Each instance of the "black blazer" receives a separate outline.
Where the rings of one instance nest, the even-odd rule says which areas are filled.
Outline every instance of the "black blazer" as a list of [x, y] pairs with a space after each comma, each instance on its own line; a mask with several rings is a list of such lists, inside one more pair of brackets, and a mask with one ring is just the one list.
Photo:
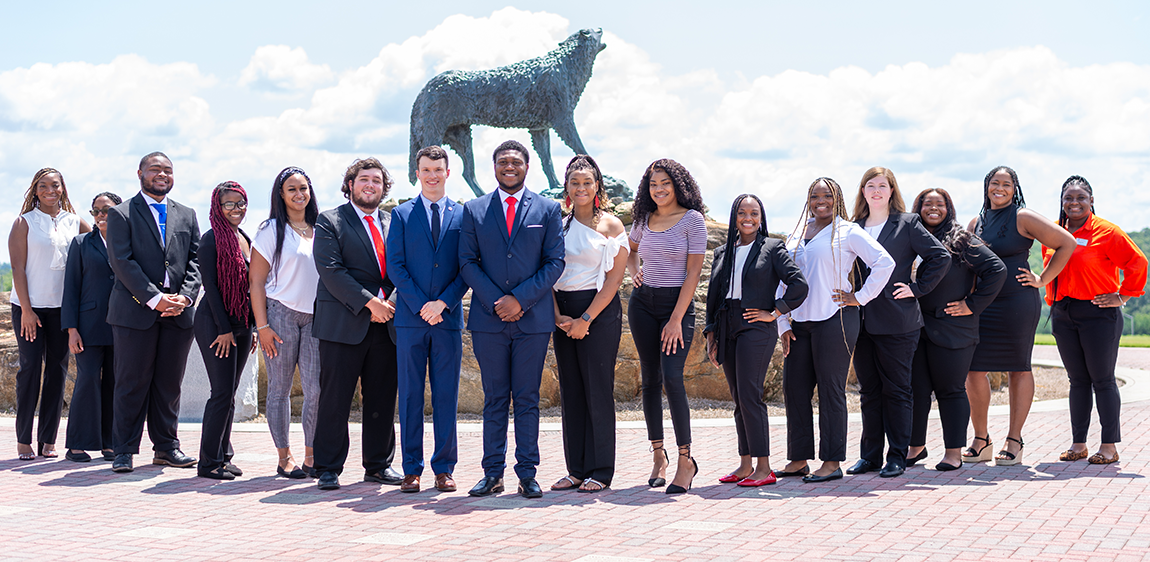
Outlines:
[[[808, 284], [798, 266], [793, 262], [782, 240], [766, 237], [760, 234], [752, 244], [742, 272], [742, 294], [741, 303], [743, 307], [771, 311], [777, 309], [783, 315], [803, 304], [808, 292]], [[730, 287], [730, 264], [724, 260], [726, 245], [717, 248], [713, 251], [712, 268], [708, 290], [705, 333], [715, 330], [719, 312]], [[775, 297], [780, 281], [788, 287], [778, 303]]]
[[[208, 314], [217, 329], [217, 335], [236, 332], [245, 329], [254, 329], [254, 317], [250, 310], [250, 305], [247, 319], [231, 316], [226, 309], [219, 287], [217, 262], [218, 256], [214, 230], [209, 230], [202, 236], [198, 252], [198, 262], [200, 266], [203, 282], [204, 294], [202, 300], [207, 306], [201, 306], [200, 314]], [[240, 232], [250, 245], [250, 237], [240, 229]], [[247, 283], [247, 270], [245, 267], [244, 276], [245, 286]]]
[[106, 320], [108, 313], [109, 296], [115, 281], [115, 277], [109, 264], [106, 246], [99, 233], [94, 228], [92, 232], [77, 235], [71, 242], [66, 265], [63, 298], [61, 309], [61, 328], [65, 331], [72, 328], [77, 329], [85, 346], [113, 346], [112, 334]]
[[[360, 216], [350, 202], [319, 214], [315, 228], [313, 255], [320, 278], [318, 285], [313, 321], [312, 334], [319, 339], [353, 345], [361, 343], [366, 336], [371, 322], [371, 312], [365, 305], [382, 290], [387, 298], [392, 296], [394, 285], [388, 278], [382, 278], [374, 247], [365, 227], [360, 224]], [[391, 214], [375, 211], [382, 238], [386, 241]]]
[[111, 294], [107, 319], [108, 324], [141, 330], [149, 328], [160, 318], [160, 313], [147, 306], [147, 301], [162, 293], [165, 271], [168, 275], [172, 292], [188, 298], [193, 304], [173, 319], [180, 328], [191, 328], [194, 321], [194, 304], [198, 297], [201, 281], [197, 260], [200, 233], [195, 211], [168, 198], [166, 223], [167, 245], [163, 244], [158, 227], [148, 204], [151, 200], [141, 192], [124, 203], [111, 208], [108, 216], [107, 237], [109, 261], [116, 278]]
[[[911, 213], [892, 213], [876, 240], [893, 256], [896, 266], [882, 293], [862, 308], [863, 329], [869, 334], [880, 335], [904, 334], [923, 327], [922, 315], [916, 298], [894, 299], [895, 283], [907, 283], [915, 297], [920, 297], [932, 291], [942, 279], [950, 265], [950, 252], [922, 225], [919, 215]], [[856, 270], [859, 274], [857, 286], [861, 286], [869, 274], [869, 268], [860, 260], [856, 260]], [[917, 280], [911, 278], [911, 271], [917, 256], [923, 260], [917, 269]]]
[[[1007, 279], [1007, 271], [1003, 261], [984, 243], [975, 236], [964, 254], [965, 261], [958, 256], [952, 256], [952, 263], [946, 274], [932, 291], [918, 299], [925, 323], [924, 333], [934, 344], [944, 348], [959, 349], [977, 344], [979, 340], [979, 315], [995, 298]], [[965, 300], [973, 314], [968, 316], [950, 316], [945, 311], [947, 303]]]

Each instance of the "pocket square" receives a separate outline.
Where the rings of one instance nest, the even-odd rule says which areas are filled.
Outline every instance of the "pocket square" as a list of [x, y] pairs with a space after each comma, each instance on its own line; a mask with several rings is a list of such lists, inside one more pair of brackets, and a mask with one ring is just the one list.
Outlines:
[[527, 225], [526, 228], [541, 228], [545, 225], [541, 225]]

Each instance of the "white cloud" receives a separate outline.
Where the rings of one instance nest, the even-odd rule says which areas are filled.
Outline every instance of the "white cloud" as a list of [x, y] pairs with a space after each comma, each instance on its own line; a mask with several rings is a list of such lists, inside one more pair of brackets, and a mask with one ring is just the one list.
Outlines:
[[306, 53], [302, 47], [292, 48], [285, 45], [268, 45], [257, 48], [248, 65], [241, 73], [239, 84], [247, 87], [274, 95], [291, 95], [312, 90], [333, 80], [335, 75], [328, 65], [318, 65], [310, 62]]
[[[1134, 231], [1149, 225], [1150, 184], [1145, 153], [1150, 153], [1150, 67], [1124, 63], [1075, 67], [1042, 46], [955, 56], [945, 65], [904, 64], [873, 73], [849, 66], [818, 75], [800, 70], [727, 81], [708, 70], [685, 73], [658, 64], [617, 30], [605, 30], [605, 44], [575, 115], [581, 138], [606, 172], [634, 184], [650, 161], [667, 156], [683, 162], [698, 179], [713, 217], [723, 220], [733, 196], [746, 191], [764, 196], [772, 230], [791, 230], [801, 208], [807, 185], [818, 175], [836, 177], [851, 198], [863, 170], [876, 164], [893, 168], [908, 198], [927, 186], [941, 186], [955, 194], [962, 218], [970, 218], [980, 204], [982, 176], [992, 167], [1003, 163], [1018, 169], [1030, 206], [1049, 217], [1057, 213], [1057, 190], [1067, 175], [1084, 174], [1095, 185], [1098, 213]], [[574, 30], [562, 16], [506, 8], [483, 18], [453, 15], [424, 34], [381, 47], [378, 55], [363, 66], [335, 71], [309, 62], [302, 48], [261, 46], [240, 79], [252, 88], [263, 81], [289, 92], [312, 92], [308, 99], [280, 113], [220, 122], [204, 99], [227, 100], [210, 94], [228, 88], [190, 63], [156, 65], [129, 54], [102, 65], [85, 63], [42, 64], [0, 73], [0, 181], [9, 200], [20, 197], [35, 170], [49, 164], [64, 170], [73, 198], [85, 205], [96, 192], [108, 189], [127, 195], [135, 192], [135, 164], [140, 155], [155, 149], [167, 150], [175, 159], [178, 181], [175, 197], [205, 211], [211, 186], [230, 178], [247, 186], [252, 198], [250, 228], [265, 214], [272, 177], [286, 165], [300, 165], [312, 175], [323, 208], [343, 202], [337, 186], [343, 169], [355, 156], [379, 156], [398, 180], [393, 195], [410, 196], [417, 191], [405, 181], [410, 107], [420, 88], [436, 73], [450, 69], [486, 69], [545, 54]], [[476, 126], [474, 133], [479, 182], [490, 186], [488, 152], [506, 137], [528, 142], [528, 133]], [[451, 196], [471, 198], [454, 153]], [[555, 166], [561, 171], [572, 152], [553, 135]], [[528, 182], [538, 190], [544, 187], [543, 173], [533, 164]], [[0, 213], [0, 220], [10, 224], [13, 213]]]

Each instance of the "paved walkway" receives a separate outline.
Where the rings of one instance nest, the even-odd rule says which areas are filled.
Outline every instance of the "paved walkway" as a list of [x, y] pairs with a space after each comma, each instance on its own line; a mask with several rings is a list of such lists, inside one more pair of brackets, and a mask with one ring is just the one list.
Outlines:
[[[362, 472], [348, 468], [340, 491], [320, 492], [309, 482], [273, 478], [276, 455], [265, 427], [244, 427], [233, 436], [237, 462], [247, 473], [236, 481], [220, 483], [194, 477], [194, 470], [155, 467], [137, 456], [137, 471], [123, 476], [110, 472], [110, 463], [77, 464], [65, 461], [0, 461], [0, 558], [203, 560], [505, 560], [611, 562], [638, 560], [909, 560], [1000, 559], [1023, 560], [1142, 560], [1150, 557], [1150, 501], [1147, 435], [1150, 430], [1150, 399], [1123, 405], [1122, 462], [1107, 466], [1059, 462], [1056, 455], [1069, 444], [1066, 411], [1035, 411], [1027, 426], [1023, 466], [972, 465], [946, 473], [918, 466], [899, 478], [884, 480], [874, 475], [851, 477], [823, 486], [787, 479], [772, 487], [744, 489], [715, 482], [734, 466], [734, 430], [728, 426], [695, 427], [694, 439], [701, 470], [691, 493], [673, 498], [645, 487], [650, 459], [643, 430], [626, 428], [618, 431], [618, 470], [613, 489], [598, 494], [546, 493], [542, 499], [524, 500], [511, 493], [484, 499], [469, 498], [464, 491], [480, 477], [481, 436], [473, 431], [460, 434], [461, 461], [455, 474], [463, 492], [400, 494], [397, 488], [357, 482]], [[564, 474], [560, 432], [543, 432], [540, 480], [545, 487]], [[1150, 367], [1150, 350], [1122, 350], [1122, 366]], [[185, 452], [194, 453], [198, 446], [198, 424], [181, 425]], [[784, 429], [771, 427], [777, 468], [785, 451]], [[1005, 429], [1005, 417], [994, 416], [991, 435], [1000, 439]], [[941, 446], [937, 421], [931, 421], [930, 448]], [[1142, 395], [1150, 384], [1131, 384], [1130, 393]], [[852, 421], [850, 443], [858, 443], [858, 423]], [[925, 464], [930, 468], [939, 460], [936, 452]], [[1097, 447], [1097, 426], [1090, 443]], [[10, 436], [5, 451], [15, 450]], [[1039, 357], [1053, 349], [1038, 348]]]

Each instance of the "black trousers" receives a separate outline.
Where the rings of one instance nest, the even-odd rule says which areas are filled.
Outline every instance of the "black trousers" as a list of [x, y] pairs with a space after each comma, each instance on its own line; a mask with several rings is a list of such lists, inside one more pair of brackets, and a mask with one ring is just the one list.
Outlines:
[[966, 443], [966, 432], [970, 416], [970, 408], [965, 386], [967, 375], [977, 344], [958, 349], [952, 349], [939, 346], [930, 341], [922, 330], [912, 364], [912, 426], [909, 444], [913, 446], [925, 446], [928, 419], [931, 406], [931, 393], [936, 397], [943, 433], [944, 447], [949, 449], [965, 447]]
[[114, 346], [100, 346], [84, 345], [84, 351], [75, 356], [77, 373], [69, 409], [69, 416], [66, 434], [66, 449], [87, 450], [113, 449], [113, 408], [115, 383], [114, 370]]
[[[615, 402], [613, 397], [615, 365], [621, 338], [622, 310], [620, 297], [616, 296], [591, 323], [586, 336], [579, 340], [571, 339], [563, 330], [555, 329], [553, 343], [558, 369], [565, 458], [569, 474], [580, 480], [591, 478], [606, 485], [612, 482], [615, 463]], [[596, 290], [579, 291], [556, 291], [555, 296], [561, 314], [577, 318], [584, 313], [597, 294]]]
[[15, 423], [18, 443], [31, 445], [33, 423], [38, 402], [40, 406], [37, 439], [39, 443], [55, 444], [63, 403], [65, 371], [67, 366], [68, 344], [68, 334], [61, 330], [60, 308], [32, 308], [40, 322], [34, 341], [27, 341], [20, 335], [22, 316], [20, 306], [13, 304], [11, 308], [12, 323], [16, 338], [19, 358], [19, 368], [16, 379], [17, 410]]
[[888, 446], [886, 461], [905, 466], [907, 449], [909, 444], [912, 410], [911, 374], [913, 358], [919, 340], [920, 328], [904, 334], [876, 335], [866, 332], [865, 324], [859, 335], [853, 362], [860, 387], [860, 406], [862, 417], [862, 433], [860, 443], [860, 457], [879, 465], [883, 451], [884, 434]]
[[735, 405], [734, 416], [739, 456], [766, 457], [770, 455], [769, 438], [769, 412], [763, 400], [765, 376], [778, 338], [776, 322], [747, 322], [743, 317], [744, 309], [738, 299], [728, 299], [725, 314], [726, 327], [722, 336], [725, 341], [716, 343], [725, 346], [722, 367]]
[[233, 332], [235, 346], [226, 357], [216, 357], [216, 349], [209, 346], [218, 336], [218, 329], [210, 314], [197, 315], [194, 326], [195, 339], [202, 355], [210, 386], [210, 393], [203, 414], [198, 470], [201, 474], [214, 470], [228, 462], [233, 455], [230, 439], [235, 407], [235, 397], [242, 374], [250, 355], [253, 334], [251, 328], [242, 328]]
[[1073, 443], [1086, 443], [1092, 408], [1091, 393], [1097, 402], [1102, 443], [1121, 443], [1120, 420], [1120, 397], [1115, 377], [1115, 369], [1123, 321], [1120, 308], [1100, 308], [1089, 301], [1065, 298], [1056, 302], [1051, 313], [1053, 334], [1070, 382], [1069, 403]]
[[177, 435], [180, 392], [188, 355], [193, 339], [193, 328], [180, 328], [173, 318], [160, 318], [149, 328], [142, 330], [119, 326], [112, 326], [113, 338], [116, 349], [114, 356], [115, 374], [115, 396], [113, 410], [113, 440], [115, 454], [138, 454], [145, 420], [154, 451], [167, 451], [181, 447]]
[[787, 423], [788, 460], [807, 460], [815, 458], [812, 398], [817, 385], [819, 400], [819, 460], [843, 462], [846, 458], [847, 408], [845, 393], [846, 381], [860, 328], [860, 318], [858, 307], [844, 307], [827, 320], [812, 322], [793, 322], [791, 331], [795, 337], [784, 363], [783, 384]]
[[666, 394], [676, 438], [676, 444], [680, 446], [691, 444], [690, 411], [684, 383], [683, 372], [692, 341], [695, 323], [694, 302], [690, 304], [681, 322], [684, 345], [673, 354], [662, 353], [661, 332], [673, 313], [681, 288], [654, 288], [644, 285], [634, 289], [629, 303], [628, 314], [629, 323], [641, 369], [641, 390], [644, 414], [649, 440], [664, 440], [663, 423], [662, 394]]
[[321, 339], [319, 343], [320, 359], [320, 388], [314, 444], [314, 466], [318, 473], [329, 472], [341, 475], [348, 455], [350, 442], [348, 422], [357, 382], [360, 386], [362, 411], [362, 463], [367, 473], [373, 474], [389, 467], [394, 459], [396, 439], [394, 423], [398, 392], [396, 347], [389, 333], [389, 323], [372, 323], [364, 340], [358, 344], [345, 344]]

